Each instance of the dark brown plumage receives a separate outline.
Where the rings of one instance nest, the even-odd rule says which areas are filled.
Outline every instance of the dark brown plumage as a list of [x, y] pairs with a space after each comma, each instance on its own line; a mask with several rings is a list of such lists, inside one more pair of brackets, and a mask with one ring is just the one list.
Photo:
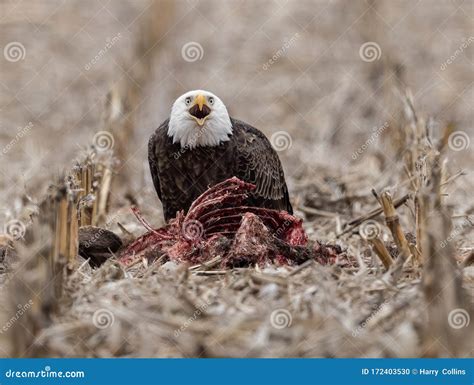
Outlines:
[[166, 222], [175, 217], [177, 211], [182, 210], [187, 211], [194, 200], [208, 188], [231, 177], [235, 176], [242, 180], [256, 185], [255, 191], [247, 199], [245, 203], [250, 206], [262, 207], [280, 210], [285, 210], [291, 214], [292, 208], [289, 198], [283, 170], [277, 154], [264, 134], [257, 129], [239, 120], [231, 119], [233, 132], [229, 141], [224, 142], [217, 146], [201, 146], [193, 149], [181, 148], [180, 143], [173, 143], [172, 138], [168, 136], [168, 120], [161, 124], [149, 140], [148, 155], [151, 174], [155, 188], [162, 203]]

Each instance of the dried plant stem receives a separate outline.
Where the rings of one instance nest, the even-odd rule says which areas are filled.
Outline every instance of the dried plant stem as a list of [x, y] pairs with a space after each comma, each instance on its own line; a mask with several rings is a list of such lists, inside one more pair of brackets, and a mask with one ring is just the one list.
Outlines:
[[109, 201], [110, 193], [112, 178], [112, 170], [108, 167], [104, 167], [102, 176], [100, 186], [98, 186], [98, 190], [97, 201], [98, 199], [97, 208], [98, 206], [97, 213], [97, 222], [100, 223], [104, 221], [108, 210]]
[[415, 195], [414, 201], [415, 213], [415, 217], [416, 239], [416, 243], [415, 248], [416, 248], [418, 252], [417, 256], [418, 258], [418, 262], [422, 262], [422, 236], [423, 232], [421, 231], [422, 215], [421, 217], [422, 212], [421, 212], [419, 199], [418, 195]]
[[218, 265], [222, 260], [222, 256], [219, 255], [214, 258], [204, 263], [199, 264], [189, 267], [189, 270], [192, 271], [203, 271], [198, 269], [208, 270]]
[[399, 251], [401, 257], [404, 261], [411, 256], [411, 251], [408, 242], [402, 229], [399, 221], [399, 217], [393, 204], [391, 196], [389, 192], [385, 192], [381, 195], [380, 199], [387, 225], [391, 232], [392, 236]]
[[59, 190], [57, 198], [54, 205], [56, 212], [54, 226], [54, 233], [55, 235], [54, 246], [50, 255], [50, 266], [54, 282], [54, 290], [56, 298], [60, 298], [62, 294], [63, 274], [64, 261], [66, 260], [70, 249], [68, 241], [68, 235], [69, 231], [68, 220], [69, 207], [66, 188], [64, 187]]
[[91, 225], [92, 223], [93, 205], [90, 201], [91, 196], [90, 195], [92, 187], [92, 165], [89, 159], [86, 159], [86, 163], [82, 168], [82, 174], [81, 185], [84, 195], [80, 207], [80, 225], [83, 226]]
[[77, 199], [76, 194], [72, 192], [68, 200], [68, 237], [69, 249], [67, 255], [67, 263], [68, 271], [74, 271], [76, 266], [77, 262], [76, 257], [78, 253], [78, 227], [79, 229], [77, 210]]
[[[373, 210], [368, 213], [354, 219], [348, 223], [349, 227], [344, 230], [336, 235], [337, 238], [351, 231], [357, 227], [362, 223], [368, 220], [375, 218], [383, 212], [383, 208], [379, 208]], [[402, 197], [398, 199], [393, 202], [394, 207], [397, 208], [404, 204], [412, 196], [409, 194], [407, 194]]]
[[379, 237], [376, 237], [372, 239], [369, 239], [370, 244], [373, 246], [373, 249], [383, 264], [386, 269], [391, 268], [389, 267], [393, 264], [393, 260], [390, 254], [385, 246], [383, 242]]
[[428, 304], [427, 309], [428, 321], [423, 334], [425, 350], [425, 356], [433, 357], [457, 355], [466, 348], [473, 328], [469, 327], [456, 329], [449, 324], [449, 318], [453, 311], [461, 309], [466, 312], [472, 317], [473, 313], [472, 305], [469, 304], [463, 291], [460, 271], [455, 258], [456, 251], [452, 242], [445, 242], [449, 237], [452, 225], [450, 210], [442, 204], [440, 187], [443, 178], [441, 154], [448, 136], [447, 132], [452, 131], [452, 127], [448, 126], [439, 147], [440, 152], [435, 153], [430, 160], [431, 166], [431, 177], [428, 185], [421, 190], [420, 197], [420, 230], [422, 241], [422, 249], [424, 262], [423, 279], [423, 291]]

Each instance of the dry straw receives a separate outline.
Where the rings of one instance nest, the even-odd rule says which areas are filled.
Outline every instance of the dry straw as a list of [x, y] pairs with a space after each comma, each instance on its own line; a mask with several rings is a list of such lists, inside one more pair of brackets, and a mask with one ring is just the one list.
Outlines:
[[[26, 260], [12, 286], [12, 304], [34, 298], [35, 307], [10, 327], [10, 354], [17, 356], [110, 357], [178, 356], [183, 357], [255, 356], [260, 357], [351, 357], [464, 356], [469, 354], [468, 337], [473, 324], [460, 328], [450, 327], [450, 313], [460, 308], [472, 317], [472, 309], [462, 284], [462, 272], [455, 259], [457, 252], [453, 245], [440, 249], [438, 245], [450, 235], [451, 215], [442, 198], [442, 161], [445, 147], [443, 138], [438, 146], [420, 146], [420, 142], [433, 143], [433, 138], [422, 137], [415, 140], [407, 133], [405, 146], [411, 154], [406, 167], [410, 176], [409, 191], [394, 200], [388, 190], [366, 197], [365, 214], [347, 221], [346, 229], [342, 228], [338, 238], [356, 257], [351, 262], [341, 261], [332, 266], [322, 266], [312, 261], [295, 268], [252, 268], [216, 270], [221, 256], [197, 266], [178, 266], [170, 262], [163, 264], [163, 257], [150, 265], [144, 260], [125, 268], [112, 259], [93, 271], [85, 261], [77, 258], [77, 226], [101, 223], [110, 193], [110, 159], [100, 159], [92, 153], [71, 172], [72, 177], [59, 185], [52, 200], [53, 243], [34, 254], [33, 243], [19, 253], [35, 257]], [[367, 243], [352, 233], [369, 220], [379, 221], [380, 233], [368, 240], [374, 252], [359, 253]], [[402, 222], [407, 224], [407, 211], [416, 227], [402, 228]], [[413, 166], [413, 158], [426, 162], [422, 168]], [[339, 215], [335, 213], [321, 220], [331, 221]], [[48, 249], [50, 263], [42, 263]], [[80, 205], [89, 196], [92, 205]], [[379, 218], [383, 213], [386, 229]]]

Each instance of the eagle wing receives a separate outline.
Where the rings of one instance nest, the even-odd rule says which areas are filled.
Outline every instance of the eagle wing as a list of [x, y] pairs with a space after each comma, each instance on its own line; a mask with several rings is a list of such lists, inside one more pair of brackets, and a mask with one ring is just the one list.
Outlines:
[[162, 142], [164, 137], [162, 132], [167, 130], [168, 122], [170, 120], [165, 120], [152, 135], [149, 140], [148, 145], [148, 157], [149, 165], [154, 186], [160, 200], [162, 201], [162, 195], [159, 176], [159, 156], [158, 152], [162, 147]]
[[234, 143], [236, 147], [234, 150], [237, 156], [234, 173], [238, 178], [256, 185], [254, 193], [255, 205], [284, 210], [291, 214], [293, 212], [289, 197], [283, 169], [278, 155], [265, 135], [255, 128], [243, 122], [232, 119], [234, 135], [235, 139]]

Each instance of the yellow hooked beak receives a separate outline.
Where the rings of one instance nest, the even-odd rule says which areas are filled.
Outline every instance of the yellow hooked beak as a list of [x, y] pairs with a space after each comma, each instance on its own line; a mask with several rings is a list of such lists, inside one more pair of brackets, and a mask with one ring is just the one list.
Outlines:
[[207, 104], [205, 96], [199, 93], [195, 98], [192, 105], [188, 111], [197, 123], [201, 128], [203, 126], [207, 118], [211, 112], [211, 108]]
[[194, 101], [194, 104], [198, 105], [200, 111], [202, 111], [204, 106], [206, 102], [205, 98], [202, 94], [198, 94], [200, 95], [197, 95]]

